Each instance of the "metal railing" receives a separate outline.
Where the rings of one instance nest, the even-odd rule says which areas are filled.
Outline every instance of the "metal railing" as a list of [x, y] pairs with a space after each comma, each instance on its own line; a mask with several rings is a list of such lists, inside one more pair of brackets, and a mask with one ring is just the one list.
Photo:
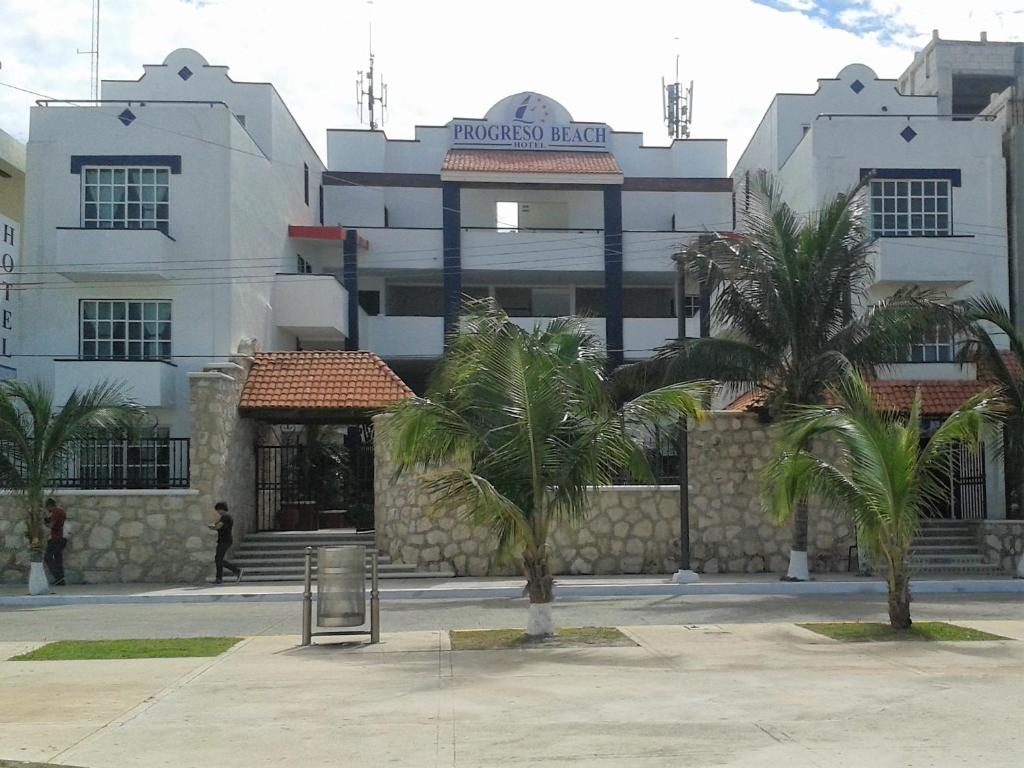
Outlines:
[[[48, 480], [48, 487], [55, 489], [94, 489], [101, 490], [186, 488], [190, 486], [190, 438], [145, 438], [141, 439], [92, 439], [73, 442], [63, 451], [55, 472]], [[25, 464], [12, 444], [0, 442], [0, 457], [24, 478]], [[0, 478], [0, 487], [13, 487], [9, 479]]]

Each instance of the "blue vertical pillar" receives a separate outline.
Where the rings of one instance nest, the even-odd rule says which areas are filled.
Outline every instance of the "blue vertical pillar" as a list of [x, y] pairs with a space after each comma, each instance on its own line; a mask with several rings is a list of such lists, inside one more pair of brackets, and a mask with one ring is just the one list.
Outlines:
[[442, 260], [444, 296], [444, 331], [446, 348], [450, 336], [457, 331], [462, 291], [461, 238], [461, 198], [459, 185], [453, 182], [442, 182], [443, 262]]
[[348, 332], [346, 336], [345, 349], [351, 351], [359, 350], [359, 299], [358, 276], [358, 234], [356, 229], [347, 229], [343, 244], [343, 283], [347, 293], [348, 303], [347, 311], [348, 319]]
[[606, 335], [609, 370], [622, 364], [624, 356], [623, 315], [623, 245], [622, 222], [622, 190], [619, 185], [604, 186], [603, 195], [604, 207], [605, 295]]

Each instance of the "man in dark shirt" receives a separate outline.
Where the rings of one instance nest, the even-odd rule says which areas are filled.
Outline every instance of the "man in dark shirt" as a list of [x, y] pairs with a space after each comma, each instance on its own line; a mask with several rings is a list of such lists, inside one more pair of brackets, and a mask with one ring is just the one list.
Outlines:
[[64, 536], [64, 528], [66, 520], [66, 512], [57, 505], [54, 499], [50, 498], [45, 501], [46, 515], [44, 521], [50, 531], [44, 555], [44, 561], [52, 577], [54, 585], [65, 586], [65, 577], [63, 561], [63, 551], [67, 542]]
[[215, 557], [216, 573], [216, 583], [221, 585], [223, 577], [223, 570], [225, 566], [236, 576], [236, 583], [241, 580], [243, 573], [242, 569], [227, 561], [225, 557], [233, 542], [232, 534], [233, 528], [233, 519], [228, 511], [228, 505], [224, 502], [218, 502], [214, 507], [219, 516], [218, 522], [209, 525], [210, 528], [217, 531], [217, 540]]

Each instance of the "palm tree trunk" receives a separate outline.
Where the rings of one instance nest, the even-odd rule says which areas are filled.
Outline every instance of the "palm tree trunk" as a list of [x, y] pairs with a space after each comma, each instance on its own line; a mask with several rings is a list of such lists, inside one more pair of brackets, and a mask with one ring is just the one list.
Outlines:
[[909, 586], [910, 580], [905, 561], [901, 560], [897, 562], [890, 559], [889, 564], [888, 593], [888, 608], [890, 624], [895, 629], [909, 629], [912, 623], [910, 613], [910, 597]]
[[523, 553], [523, 567], [527, 582], [527, 592], [531, 603], [543, 604], [552, 602], [554, 598], [553, 593], [553, 577], [550, 571], [546, 548], [538, 552], [532, 553]]
[[555, 630], [551, 607], [554, 598], [553, 581], [548, 560], [547, 546], [542, 546], [539, 550], [523, 552], [523, 567], [527, 582], [527, 592], [530, 600], [526, 634], [532, 637], [541, 637], [554, 634]]
[[808, 539], [809, 512], [806, 500], [800, 500], [795, 507], [793, 521], [793, 535], [788, 572], [785, 579], [792, 581], [809, 581], [809, 572], [807, 559]]

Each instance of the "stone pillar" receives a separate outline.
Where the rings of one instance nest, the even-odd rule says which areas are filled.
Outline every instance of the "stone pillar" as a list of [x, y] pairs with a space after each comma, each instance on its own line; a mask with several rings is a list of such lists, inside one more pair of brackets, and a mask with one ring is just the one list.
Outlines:
[[199, 493], [198, 504], [202, 505], [212, 519], [214, 503], [225, 500], [235, 521], [235, 541], [256, 527], [254, 482], [255, 474], [255, 423], [240, 416], [238, 410], [240, 395], [252, 363], [252, 357], [238, 355], [233, 361], [206, 365], [203, 371], [188, 374], [190, 385], [192, 436], [190, 456], [192, 485]]

